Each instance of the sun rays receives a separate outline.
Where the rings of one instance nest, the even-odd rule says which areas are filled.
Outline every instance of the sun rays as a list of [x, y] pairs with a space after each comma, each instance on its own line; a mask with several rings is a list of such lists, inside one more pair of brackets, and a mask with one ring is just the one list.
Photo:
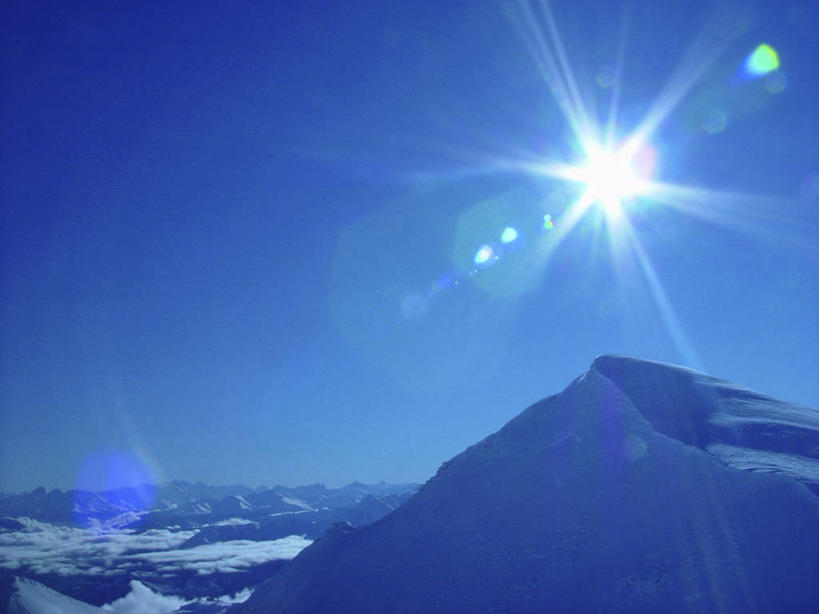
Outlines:
[[[545, 107], [538, 98], [538, 121], [522, 123], [526, 131], [508, 133], [480, 122], [470, 124], [480, 135], [481, 146], [458, 145], [458, 139], [447, 139], [439, 145], [462, 165], [456, 171], [431, 173], [407, 202], [394, 205], [396, 237], [415, 236], [406, 229], [411, 218], [442, 232], [446, 254], [424, 276], [404, 289], [367, 295], [374, 305], [385, 306], [381, 320], [358, 323], [359, 306], [352, 304], [337, 316], [361, 346], [378, 347], [388, 339], [382, 331], [416, 330], [456, 313], [481, 318], [487, 305], [508, 304], [535, 290], [547, 288], [553, 302], [571, 301], [574, 288], [586, 284], [593, 300], [576, 307], [593, 309], [607, 319], [619, 313], [623, 333], [636, 326], [640, 334], [655, 326], [661, 341], [689, 366], [706, 369], [686, 329], [697, 324], [677, 314], [685, 289], [684, 269], [666, 269], [655, 240], [678, 237], [695, 243], [706, 239], [685, 233], [698, 233], [706, 224], [812, 249], [809, 226], [794, 222], [794, 201], [671, 181], [676, 160], [692, 158], [695, 146], [719, 141], [710, 138], [736, 117], [722, 94], [728, 90], [735, 100], [747, 91], [730, 89], [745, 86], [761, 76], [777, 74], [780, 59], [771, 45], [749, 45], [750, 61], [738, 56], [735, 40], [741, 33], [728, 11], [716, 12], [687, 49], [669, 44], [661, 65], [668, 77], [651, 91], [645, 87], [657, 70], [641, 75], [646, 65], [629, 58], [630, 24], [651, 23], [626, 11], [608, 23], [610, 56], [592, 36], [581, 41], [598, 55], [592, 68], [581, 64], [570, 53], [576, 41], [565, 35], [589, 36], [582, 24], [552, 10], [550, 3], [521, 1], [508, 6], [508, 15], [538, 71], [534, 86], [549, 93]], [[375, 220], [349, 236], [349, 244], [338, 251], [352, 262], [343, 279], [365, 269], [372, 275], [372, 261], [384, 261], [358, 245], [372, 240]], [[385, 272], [386, 283], [393, 283], [391, 269], [417, 265], [416, 238]], [[701, 107], [692, 131], [686, 115], [708, 93], [718, 102]], [[766, 77], [755, 84], [759, 94], [772, 95]], [[512, 91], [533, 94], [527, 74], [524, 85]], [[500, 189], [494, 181], [512, 178], [513, 186]], [[488, 301], [465, 299], [475, 289]], [[650, 37], [640, 50], [645, 54], [655, 42]], [[575, 27], [561, 31], [560, 17]], [[517, 111], [529, 112], [530, 104], [514, 105]], [[449, 300], [455, 293], [465, 297], [463, 303]], [[438, 214], [451, 211], [451, 220]], [[643, 111], [634, 116], [636, 103]], [[388, 251], [396, 250], [391, 238]]]
[[[545, 262], [592, 208], [598, 204], [602, 209], [615, 268], [622, 271], [621, 260], [629, 258], [634, 261], [667, 333], [686, 362], [700, 369], [704, 368], [677, 315], [656, 271], [629, 218], [629, 210], [650, 201], [705, 222], [714, 223], [768, 238], [772, 235], [769, 215], [787, 216], [782, 214], [784, 199], [776, 199], [663, 182], [654, 177], [660, 155], [652, 141], [665, 121], [696, 87], [742, 30], [739, 16], [723, 11], [716, 13], [684, 54], [644, 116], [629, 134], [622, 135], [618, 120], [620, 102], [627, 85], [622, 83], [623, 64], [627, 56], [626, 49], [628, 14], [623, 14], [615, 66], [606, 84], [612, 85], [605, 121], [599, 122], [593, 112], [594, 101], [583, 96], [554, 14], [548, 0], [536, 3], [519, 0], [509, 14], [572, 133], [574, 149], [582, 153], [578, 159], [569, 161], [548, 159], [506, 162], [507, 166], [532, 174], [577, 184], [580, 188], [578, 197], [554, 223], [558, 231], [549, 235], [540, 255]], [[761, 45], [746, 61], [747, 73], [754, 78], [777, 69], [780, 61], [769, 45]], [[786, 233], [785, 240], [803, 247], [810, 246]]]

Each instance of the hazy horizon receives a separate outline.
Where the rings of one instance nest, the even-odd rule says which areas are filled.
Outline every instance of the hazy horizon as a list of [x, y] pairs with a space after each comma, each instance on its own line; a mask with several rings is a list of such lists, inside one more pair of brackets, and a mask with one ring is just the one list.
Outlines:
[[69, 488], [51, 487], [44, 485], [39, 485], [33, 488], [20, 491], [1, 491], [5, 495], [25, 495], [42, 488], [47, 492], [58, 490], [62, 492], [68, 492], [72, 490], [86, 490], [90, 492], [103, 492], [120, 488], [131, 488], [143, 486], [160, 487], [179, 482], [218, 488], [241, 487], [246, 487], [255, 491], [279, 488], [294, 488], [320, 485], [325, 487], [329, 490], [340, 489], [358, 483], [369, 485], [382, 483], [398, 485], [422, 483], [417, 482], [392, 483], [384, 480], [371, 483], [366, 483], [356, 480], [351, 482], [336, 484], [328, 484], [321, 482], [317, 482], [298, 484], [285, 484], [277, 483], [253, 485], [240, 482], [230, 483], [210, 483], [199, 481], [187, 480], [183, 478], [176, 478], [165, 481], [159, 482], [148, 482], [125, 484], [119, 487], [96, 489], [97, 488], [78, 489], [76, 485]]

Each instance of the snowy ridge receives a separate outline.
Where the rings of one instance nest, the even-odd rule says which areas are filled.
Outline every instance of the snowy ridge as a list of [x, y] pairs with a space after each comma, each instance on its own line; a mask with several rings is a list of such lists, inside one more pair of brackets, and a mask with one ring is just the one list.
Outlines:
[[[811, 477], [803, 461], [818, 442], [812, 413], [686, 369], [620, 357], [602, 357], [562, 392], [534, 404], [500, 429], [447, 462], [410, 500], [373, 524], [357, 529], [339, 525], [308, 547], [255, 591], [235, 612], [245, 614], [329, 612], [385, 613], [490, 612], [717, 612], [726, 613], [810, 611], [819, 601], [819, 498], [789, 476], [796, 472], [803, 483]], [[739, 461], [716, 457], [707, 447], [725, 440], [753, 453], [752, 471], [737, 471]], [[782, 405], [788, 430], [756, 430], [755, 425]], [[725, 427], [725, 415], [743, 421], [741, 430]], [[792, 457], [788, 471], [778, 454]], [[776, 467], [775, 473], [762, 469], [762, 461]]]
[[105, 612], [116, 614], [173, 614], [222, 614], [230, 604], [240, 603], [248, 598], [252, 591], [247, 588], [232, 595], [228, 594], [213, 598], [187, 599], [172, 595], [166, 596], [153, 591], [147, 586], [138, 581], [131, 581], [130, 592], [108, 604], [97, 607], [69, 597], [48, 587], [43, 584], [24, 577], [0, 578], [0, 612], [11, 614], [97, 614]]
[[739, 470], [778, 473], [805, 483], [810, 488], [819, 494], [816, 486], [819, 482], [819, 460], [810, 459], [799, 455], [771, 452], [723, 444], [710, 444], [706, 450], [728, 466]]
[[592, 368], [606, 377], [627, 397], [658, 432], [707, 451], [729, 467], [745, 471], [761, 471], [781, 474], [803, 482], [819, 496], [819, 411], [783, 402], [750, 389], [688, 369], [662, 363], [638, 360], [620, 356], [603, 356], [594, 361]]
[[25, 578], [15, 577], [12, 581], [7, 614], [100, 614], [104, 610], [71, 598], [49, 588], [39, 583]]

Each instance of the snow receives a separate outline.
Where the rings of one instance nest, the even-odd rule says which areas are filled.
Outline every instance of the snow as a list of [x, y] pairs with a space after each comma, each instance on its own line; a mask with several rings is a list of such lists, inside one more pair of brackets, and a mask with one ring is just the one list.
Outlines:
[[123, 597], [100, 607], [96, 607], [71, 598], [51, 589], [40, 583], [23, 577], [16, 577], [11, 580], [8, 605], [0, 603], [0, 611], [14, 614], [170, 614], [186, 606], [182, 611], [194, 613], [203, 612], [223, 612], [228, 605], [244, 602], [252, 593], [251, 588], [245, 588], [232, 595], [226, 595], [211, 599], [191, 600], [172, 595], [165, 595], [155, 592], [141, 582], [135, 580], [130, 582], [130, 591]]
[[741, 387], [684, 368], [606, 355], [559, 394], [534, 404], [499, 430], [447, 462], [413, 498], [375, 524], [356, 529], [339, 526], [307, 548], [231, 612], [243, 613], [350, 611], [365, 613], [412, 612], [597, 612], [618, 613], [655, 611], [738, 612], [811, 611], [819, 599], [819, 500], [804, 485], [812, 486], [819, 441], [815, 410], [790, 405]]
[[284, 503], [298, 507], [306, 511], [312, 511], [313, 509], [311, 506], [302, 501], [298, 499], [286, 496], [282, 496], [282, 500]]
[[70, 598], [39, 583], [25, 578], [17, 577], [12, 584], [12, 591], [8, 606], [8, 614], [102, 614], [101, 609]]
[[[606, 356], [596, 359], [594, 366], [625, 394], [658, 431], [709, 452], [729, 467], [746, 471], [763, 471], [782, 474], [802, 482], [811, 487], [819, 486], [819, 411], [782, 402], [745, 387], [676, 366], [621, 357]], [[660, 395], [657, 389], [674, 391], [671, 395]]]
[[724, 444], [713, 444], [708, 446], [708, 451], [728, 466], [745, 471], [760, 471], [772, 473], [779, 473], [809, 484], [819, 484], [819, 460], [805, 458], [799, 455], [757, 450]]
[[255, 522], [247, 519], [239, 518], [231, 518], [219, 521], [208, 526], [235, 526], [258, 525]]

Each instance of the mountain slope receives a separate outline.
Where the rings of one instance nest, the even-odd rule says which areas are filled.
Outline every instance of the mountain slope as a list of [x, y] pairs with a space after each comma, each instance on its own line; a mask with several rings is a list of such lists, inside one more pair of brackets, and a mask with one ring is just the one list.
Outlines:
[[7, 614], [96, 614], [104, 611], [101, 609], [71, 598], [49, 588], [38, 582], [23, 577], [12, 577], [8, 589], [8, 596], [4, 598]]
[[[444, 464], [439, 471], [411, 500], [375, 524], [357, 530], [340, 526], [309, 547], [234, 610], [238, 613], [367, 612], [681, 612], [740, 612], [809, 611], [819, 600], [819, 499], [808, 491], [819, 440], [815, 411], [798, 408], [686, 369], [618, 357], [602, 357], [560, 394], [536, 403], [495, 433]], [[731, 455], [709, 453], [712, 445], [728, 445], [746, 452], [746, 463]]]
[[687, 444], [706, 450], [725, 464], [736, 469], [777, 473], [798, 479], [819, 495], [819, 411], [787, 404], [750, 389], [679, 367], [615, 356], [602, 356], [595, 361], [593, 367], [618, 387], [657, 431]]

